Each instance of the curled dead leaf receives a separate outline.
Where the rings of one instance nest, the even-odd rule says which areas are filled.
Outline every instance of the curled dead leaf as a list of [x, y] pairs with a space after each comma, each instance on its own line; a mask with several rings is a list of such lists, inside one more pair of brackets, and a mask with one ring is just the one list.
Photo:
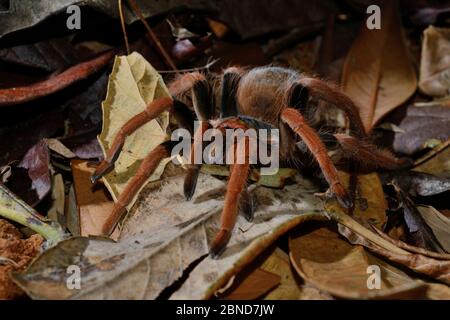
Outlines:
[[422, 92], [433, 97], [440, 97], [448, 95], [450, 92], [450, 61], [449, 57], [450, 47], [450, 29], [446, 28], [437, 28], [433, 26], [429, 26], [424, 32], [424, 35], [422, 47], [422, 54], [420, 70], [420, 77], [419, 86]]

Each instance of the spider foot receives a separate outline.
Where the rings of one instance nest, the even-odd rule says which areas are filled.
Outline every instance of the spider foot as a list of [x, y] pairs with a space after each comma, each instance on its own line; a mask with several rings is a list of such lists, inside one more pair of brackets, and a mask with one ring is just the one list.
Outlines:
[[210, 254], [211, 258], [216, 259], [218, 258], [225, 249], [228, 242], [231, 236], [231, 232], [228, 230], [224, 229], [220, 229], [211, 245], [210, 250]]
[[336, 198], [340, 205], [347, 209], [353, 207], [353, 202], [352, 198], [345, 189], [340, 183], [338, 183], [333, 185], [332, 192], [336, 197]]
[[184, 184], [184, 194], [187, 200], [189, 201], [192, 197], [194, 195], [197, 183], [199, 173], [200, 169], [197, 165], [196, 167], [190, 168], [189, 168], [185, 177]]
[[94, 172], [91, 176], [91, 182], [94, 184], [104, 176], [114, 165], [113, 163], [110, 163], [104, 160], [97, 166]]
[[246, 190], [242, 192], [241, 193], [239, 200], [239, 212], [243, 215], [245, 219], [249, 222], [253, 221], [254, 217], [254, 215], [257, 206], [256, 199], [252, 193], [251, 193], [247, 190]]

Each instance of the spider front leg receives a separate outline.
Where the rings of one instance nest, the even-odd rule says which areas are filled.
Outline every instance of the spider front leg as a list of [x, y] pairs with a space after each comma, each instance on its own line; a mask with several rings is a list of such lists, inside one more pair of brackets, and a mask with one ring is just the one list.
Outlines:
[[142, 161], [136, 173], [128, 183], [125, 188], [120, 194], [114, 206], [111, 214], [103, 227], [103, 234], [110, 235], [114, 230], [126, 211], [126, 207], [132, 200], [142, 186], [152, 174], [163, 159], [169, 157], [171, 153], [172, 145], [172, 141], [167, 141], [153, 149]]
[[331, 190], [336, 196], [338, 200], [344, 207], [348, 208], [352, 207], [352, 202], [351, 198], [341, 183], [336, 169], [328, 154], [325, 146], [318, 135], [313, 128], [311, 128], [300, 112], [292, 108], [284, 108], [281, 114], [281, 120], [285, 123], [302, 139], [317, 161]]
[[[220, 222], [220, 229], [217, 234], [210, 247], [210, 254], [212, 258], [217, 258], [225, 248], [231, 236], [232, 231], [236, 222], [240, 201], [242, 201], [241, 194], [246, 192], [247, 181], [250, 171], [250, 138], [246, 135], [244, 138], [234, 143], [232, 147], [234, 151], [234, 155], [233, 164], [231, 165], [230, 176], [227, 187], [223, 209]], [[243, 159], [243, 163], [238, 163], [242, 155], [237, 153], [244, 152]], [[222, 124], [221, 129], [225, 128], [226, 123]]]
[[[195, 192], [196, 186], [201, 164], [195, 162], [195, 155], [203, 146], [201, 141], [204, 133], [210, 126], [208, 121], [214, 117], [214, 104], [211, 89], [207, 81], [205, 79], [196, 82], [192, 89], [192, 100], [197, 117], [200, 121], [200, 125], [194, 134], [194, 140], [191, 147], [190, 162], [187, 168], [187, 172], [184, 183], [184, 194], [187, 200], [190, 200]], [[243, 68], [231, 67], [224, 70], [221, 81], [221, 93], [220, 118], [233, 116], [237, 116], [236, 100], [235, 96], [238, 84], [244, 72]]]
[[200, 162], [202, 157], [198, 160], [197, 153], [202, 153], [203, 146], [202, 139], [204, 133], [210, 126], [208, 122], [213, 116], [214, 110], [214, 105], [212, 99], [211, 89], [206, 79], [196, 82], [192, 88], [192, 101], [197, 118], [200, 124], [194, 134], [194, 138], [191, 146], [190, 161], [187, 167], [187, 171], [184, 182], [184, 194], [187, 200], [191, 199], [195, 191], [201, 164]]
[[173, 100], [169, 96], [155, 100], [149, 104], [144, 111], [134, 116], [123, 125], [115, 137], [110, 149], [109, 149], [105, 158], [96, 168], [91, 178], [92, 183], [95, 183], [114, 166], [115, 162], [119, 156], [124, 144], [126, 138], [144, 124], [154, 119], [163, 112], [169, 110], [173, 105]]

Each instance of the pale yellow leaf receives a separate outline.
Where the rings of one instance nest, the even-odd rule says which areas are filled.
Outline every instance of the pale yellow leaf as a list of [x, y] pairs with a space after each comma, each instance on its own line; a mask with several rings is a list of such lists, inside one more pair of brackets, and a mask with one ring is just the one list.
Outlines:
[[[124, 124], [135, 115], [145, 110], [146, 106], [156, 99], [170, 95], [160, 75], [139, 53], [134, 52], [128, 56], [117, 56], [109, 79], [107, 96], [102, 104], [103, 112], [103, 124], [102, 131], [98, 139], [105, 155], [108, 151], [116, 135]], [[134, 133], [127, 137], [121, 153], [115, 164], [114, 170], [107, 174], [102, 180], [111, 193], [113, 199], [117, 200], [118, 196], [125, 187], [127, 183], [135, 174], [143, 158], [153, 149], [168, 138], [166, 132], [169, 121], [169, 114], [165, 111], [162, 115], [139, 128]], [[169, 159], [165, 159], [147, 181], [154, 181], [160, 177]], [[133, 205], [135, 198], [128, 207]]]

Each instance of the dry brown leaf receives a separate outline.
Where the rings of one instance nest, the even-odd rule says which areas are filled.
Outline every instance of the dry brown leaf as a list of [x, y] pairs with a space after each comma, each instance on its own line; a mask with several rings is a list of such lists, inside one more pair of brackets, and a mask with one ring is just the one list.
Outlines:
[[[341, 238], [337, 232], [328, 224], [311, 223], [306, 225], [296, 234], [291, 235], [289, 244], [291, 259], [296, 269], [304, 279], [320, 289], [328, 292], [339, 297], [357, 299], [381, 299], [394, 298], [399, 299], [422, 298], [430, 288], [424, 282], [415, 280], [399, 269], [374, 256], [359, 246], [353, 246]], [[369, 289], [368, 284], [370, 273], [367, 268], [374, 265], [378, 266], [381, 272], [380, 289]], [[447, 290], [447, 297], [450, 297], [450, 289]]]
[[450, 139], [444, 147], [439, 149], [431, 152], [425, 159], [417, 162], [418, 165], [412, 169], [415, 171], [426, 173], [441, 177], [446, 177], [450, 178]]
[[[114, 204], [105, 187], [101, 185], [97, 186], [93, 186], [90, 180], [90, 176], [94, 172], [94, 168], [88, 168], [87, 161], [81, 160], [72, 160], [71, 164], [78, 215], [80, 229], [79, 234], [82, 236], [99, 235], [103, 234], [102, 229], [105, 223], [112, 211]], [[112, 239], [117, 239], [118, 235], [118, 230], [116, 230], [111, 236]]]
[[238, 287], [230, 289], [230, 290], [223, 299], [226, 300], [251, 300], [256, 299], [262, 296], [268, 292], [275, 287], [279, 285], [281, 278], [279, 275], [267, 271], [260, 268], [257, 268], [250, 273], [251, 274], [246, 275], [245, 279], [240, 283]]
[[424, 32], [420, 70], [420, 77], [419, 86], [422, 92], [433, 97], [442, 97], [450, 94], [450, 29], [446, 28], [437, 28], [433, 26], [429, 26]]
[[450, 252], [450, 219], [442, 214], [437, 210], [431, 206], [427, 206], [419, 205], [417, 208], [420, 214], [427, 224], [432, 230], [432, 231], [439, 243], [445, 251]]
[[387, 240], [395, 245], [412, 253], [418, 253], [429, 257], [434, 258], [445, 260], [450, 260], [450, 254], [443, 253], [439, 253], [422, 248], [411, 245], [400, 240], [395, 239], [391, 238], [388, 234], [383, 233], [383, 232], [376, 228], [373, 228], [381, 237]]
[[[387, 206], [381, 181], [377, 173], [369, 173], [371, 174], [357, 175], [357, 181], [355, 199], [355, 208], [351, 216], [362, 223], [365, 227], [369, 227], [370, 225], [374, 225], [380, 228], [386, 223], [387, 219], [386, 212]], [[339, 171], [339, 175], [345, 187], [348, 188], [350, 176], [347, 173]], [[329, 201], [327, 205], [331, 205]], [[337, 202], [333, 202], [338, 206]]]
[[[295, 274], [295, 270], [291, 266], [289, 257], [284, 251], [279, 248], [270, 248], [270, 250], [266, 251], [248, 266], [240, 273], [231, 279], [229, 283], [223, 288], [214, 294], [222, 299], [228, 299], [238, 297], [242, 299], [251, 299], [259, 297], [267, 293], [263, 298], [265, 300], [327, 300], [334, 299], [327, 293], [319, 290], [312, 286], [303, 284], [299, 277]], [[275, 283], [279, 285], [273, 288]], [[259, 283], [262, 281], [266, 283]], [[267, 292], [269, 288], [270, 292]]]
[[[259, 206], [252, 224], [240, 216], [231, 240], [223, 254], [216, 261], [208, 256], [209, 245], [218, 229], [225, 187], [225, 182], [203, 174], [199, 176], [196, 194], [191, 201], [186, 201], [183, 194], [183, 185], [184, 175], [170, 165], [167, 169], [163, 181], [150, 183], [141, 194], [128, 219], [125, 220], [119, 243], [115, 243], [98, 239], [76, 238], [61, 242], [58, 246], [47, 251], [24, 273], [16, 276], [17, 281], [32, 298], [44, 298], [153, 299], [183, 275], [184, 270], [194, 262], [198, 263], [190, 273], [186, 280], [170, 298], [198, 299], [210, 297], [266, 248], [278, 237], [294, 226], [307, 219], [325, 219], [323, 213], [315, 211], [320, 205], [320, 200], [313, 194], [318, 191], [311, 183], [297, 175], [297, 184], [286, 186], [282, 191], [258, 186], [254, 191]], [[67, 289], [66, 284], [67, 277], [66, 268], [70, 264], [82, 265], [82, 290], [76, 291]], [[170, 172], [176, 176], [168, 177]]]
[[384, 1], [381, 17], [381, 29], [370, 30], [364, 23], [360, 33], [351, 48], [346, 58], [343, 71], [342, 84], [345, 92], [353, 99], [360, 109], [360, 113], [366, 130], [369, 133], [382, 117], [403, 103], [415, 92], [417, 85], [417, 80], [415, 72], [406, 44], [402, 26], [396, 6], [396, 1]]
[[285, 252], [278, 248], [265, 260], [261, 266], [262, 269], [269, 271], [278, 275], [281, 277], [281, 281], [280, 285], [270, 292], [263, 298], [266, 300], [329, 300], [333, 298], [330, 295], [316, 288], [309, 285], [300, 284], [296, 279], [293, 268], [290, 263], [289, 257]]
[[[450, 260], [441, 260], [435, 259], [419, 254], [407, 252], [407, 254], [399, 254], [385, 249], [361, 236], [345, 226], [341, 225], [339, 227], [340, 233], [346, 237], [351, 243], [365, 246], [367, 248], [373, 252], [386, 258], [393, 262], [395, 262], [407, 267], [415, 271], [426, 275], [449, 285], [450, 283]], [[450, 295], [450, 287], [449, 290]]]
[[[158, 98], [170, 95], [159, 73], [139, 54], [135, 52], [127, 56], [117, 56], [109, 79], [107, 96], [102, 104], [103, 112], [103, 124], [102, 131], [98, 139], [105, 155], [109, 149], [114, 138], [122, 126], [136, 114], [142, 112], [149, 103]], [[118, 195], [125, 187], [130, 178], [134, 176], [143, 158], [154, 148], [167, 139], [166, 131], [169, 121], [169, 113], [165, 112], [157, 118], [143, 125], [127, 138], [119, 157], [115, 163], [114, 170], [104, 176], [102, 180], [111, 193], [113, 199], [117, 200]], [[169, 159], [165, 159], [146, 182], [159, 179]], [[128, 205], [130, 209], [137, 197]]]

